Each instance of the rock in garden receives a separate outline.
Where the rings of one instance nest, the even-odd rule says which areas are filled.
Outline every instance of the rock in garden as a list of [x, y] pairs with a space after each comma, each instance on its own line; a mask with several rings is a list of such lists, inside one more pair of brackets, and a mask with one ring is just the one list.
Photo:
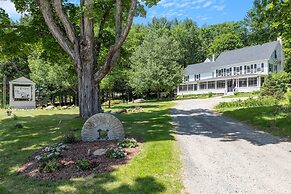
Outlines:
[[115, 112], [115, 113], [119, 114], [123, 113], [127, 113], [127, 110], [126, 109], [122, 109]]
[[132, 102], [137, 103], [145, 102], [145, 100], [143, 99], [136, 99]]
[[47, 110], [51, 110], [55, 108], [53, 105], [49, 105], [51, 106], [48, 106], [44, 109]]
[[106, 149], [98, 149], [92, 153], [94, 154], [92, 155], [96, 156], [100, 156], [105, 154], [106, 153]]
[[94, 115], [87, 120], [84, 125], [81, 132], [81, 137], [83, 141], [92, 142], [92, 141], [109, 140], [116, 140], [123, 139], [124, 137], [124, 131], [123, 126], [120, 120], [113, 115], [108, 113], [101, 113]]

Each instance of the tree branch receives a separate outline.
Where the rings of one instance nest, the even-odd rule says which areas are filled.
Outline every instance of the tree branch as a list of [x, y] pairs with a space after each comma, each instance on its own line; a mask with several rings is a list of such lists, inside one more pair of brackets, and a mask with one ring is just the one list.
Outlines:
[[58, 17], [62, 23], [65, 29], [67, 35], [70, 41], [74, 44], [78, 43], [78, 40], [75, 28], [74, 27], [68, 18], [68, 17], [65, 12], [62, 5], [62, 1], [60, 0], [53, 0], [53, 5], [55, 10]]
[[116, 6], [115, 21], [115, 43], [117, 43], [120, 38], [122, 31], [122, 24], [121, 20], [122, 8], [122, 4], [121, 0], [116, 0]]
[[102, 16], [101, 19], [99, 26], [99, 31], [97, 39], [95, 48], [96, 54], [96, 56], [97, 60], [100, 54], [102, 41], [103, 41], [103, 37], [104, 31], [106, 20], [109, 15], [110, 11], [110, 9], [107, 9]]
[[[112, 68], [115, 62], [117, 61], [118, 57], [116, 57], [118, 54], [119, 50], [123, 44], [127, 37], [131, 28], [136, 9], [137, 4], [137, 0], [132, 0], [132, 1], [130, 9], [128, 16], [126, 25], [122, 33], [118, 32], [119, 28], [118, 27], [120, 24], [121, 27], [121, 15], [118, 16], [118, 12], [116, 12], [115, 20], [116, 22], [120, 22], [118, 25], [117, 23], [115, 24], [116, 28], [116, 34], [120, 33], [120, 37], [118, 39], [116, 38], [115, 44], [111, 47], [107, 55], [105, 64], [104, 65], [97, 73], [95, 80], [97, 84], [101, 82], [101, 81], [108, 73]], [[119, 9], [120, 4], [119, 6], [118, 4], [120, 0], [116, 0], [116, 9]]]
[[40, 9], [44, 18], [45, 21], [49, 29], [52, 34], [56, 39], [59, 44], [64, 50], [64, 51], [70, 55], [73, 60], [74, 58], [74, 53], [72, 48], [68, 39], [63, 33], [57, 25], [53, 17], [53, 12], [52, 12], [50, 3], [46, 0], [39, 0]]

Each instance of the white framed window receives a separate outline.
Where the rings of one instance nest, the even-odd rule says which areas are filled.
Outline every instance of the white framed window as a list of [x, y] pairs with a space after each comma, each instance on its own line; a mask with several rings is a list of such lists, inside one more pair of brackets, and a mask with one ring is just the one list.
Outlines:
[[187, 87], [188, 89], [187, 85], [180, 85], [179, 88], [179, 92], [181, 92], [188, 91]]
[[220, 80], [218, 81], [217, 82], [217, 88], [225, 88], [225, 80]]
[[209, 81], [208, 84], [208, 89], [215, 89], [215, 81]]
[[259, 78], [255, 77], [250, 77], [252, 78], [248, 78], [248, 86], [251, 87], [257, 86], [257, 79]]
[[198, 85], [200, 86], [200, 90], [208, 89], [207, 88], [207, 82], [202, 82]]
[[239, 80], [239, 87], [247, 87], [247, 78], [242, 78], [240, 79]]

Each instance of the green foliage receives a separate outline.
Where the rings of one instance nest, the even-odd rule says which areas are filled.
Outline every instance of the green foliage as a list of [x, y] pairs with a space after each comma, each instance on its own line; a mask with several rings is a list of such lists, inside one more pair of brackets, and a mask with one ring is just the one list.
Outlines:
[[277, 73], [267, 76], [262, 88], [261, 89], [261, 95], [264, 96], [272, 96], [278, 99], [282, 99], [287, 91], [291, 84], [291, 74], [289, 73], [283, 72], [279, 72], [281, 73]]
[[86, 171], [94, 168], [98, 166], [98, 163], [97, 162], [92, 160], [93, 161], [91, 161], [84, 159], [82, 160], [80, 160], [75, 163], [76, 168], [80, 171]]
[[14, 120], [18, 120], [18, 118], [16, 114], [12, 114], [12, 119]]
[[245, 108], [256, 107], [273, 106], [278, 104], [278, 100], [277, 100], [273, 98], [270, 97], [266, 98], [250, 98], [246, 100], [240, 100], [232, 102], [221, 102], [218, 106], [217, 104], [216, 109], [223, 109], [240, 108]]
[[197, 24], [190, 19], [185, 19], [184, 21], [180, 22], [176, 20], [173, 21], [173, 26], [171, 32], [172, 34], [179, 43], [183, 49], [183, 53], [182, 54], [183, 56], [179, 61], [180, 64], [186, 65], [198, 63], [205, 60], [206, 56], [203, 50], [202, 43], [202, 42], [199, 29], [197, 26]]
[[252, 97], [259, 96], [260, 92], [261, 91], [256, 91], [252, 92], [234, 92], [234, 95], [227, 96], [223, 96], [223, 98], [232, 98], [247, 97]]
[[[63, 61], [61, 60], [57, 63], [44, 60], [41, 55], [44, 51], [42, 44], [34, 45], [34, 51], [30, 55], [28, 59], [29, 67], [31, 71], [30, 76], [32, 80], [38, 84], [39, 94], [43, 97], [49, 97], [53, 95], [64, 93], [70, 93], [74, 94], [76, 90], [77, 84], [77, 78], [71, 63], [65, 60]], [[62, 65], [58, 64], [62, 62]]]
[[63, 139], [63, 143], [67, 143], [71, 144], [72, 143], [76, 143], [77, 141], [77, 140], [76, 136], [74, 132], [70, 131], [71, 132], [67, 132], [64, 137]]
[[213, 42], [209, 48], [209, 52], [210, 54], [214, 54], [216, 56], [220, 55], [223, 52], [228, 50], [232, 50], [244, 47], [244, 45], [240, 37], [236, 34], [229, 33], [227, 34], [223, 34], [216, 37], [215, 38]]
[[133, 148], [138, 147], [138, 145], [137, 141], [133, 138], [127, 138], [119, 142], [117, 146], [123, 148]]
[[291, 24], [290, 0], [254, 0], [254, 7], [250, 11], [246, 20], [247, 25], [250, 27], [249, 40], [254, 44], [258, 44], [264, 43], [270, 41], [274, 41], [278, 36], [282, 36], [283, 42], [283, 49], [285, 54], [286, 60], [286, 64], [285, 69], [287, 72], [291, 72], [291, 27], [290, 22]]
[[40, 166], [40, 170], [46, 173], [50, 173], [58, 170], [61, 168], [61, 164], [56, 160], [52, 160], [50, 161], [46, 162], [48, 163], [42, 163]]
[[[238, 45], [239, 47], [242, 42], [243, 46], [247, 46], [248, 45], [247, 28], [248, 27], [244, 26], [242, 22], [224, 22], [226, 23], [212, 25], [210, 26], [204, 26], [200, 29], [200, 33], [202, 44], [202, 48], [203, 48], [202, 52], [207, 56], [211, 58], [212, 54], [217, 54], [208, 48], [213, 45], [213, 49], [217, 50], [218, 55], [219, 53], [229, 49], [235, 47], [235, 43], [234, 42], [233, 44], [231, 40], [228, 40], [224, 39], [231, 36], [229, 34], [237, 39], [239, 39]], [[213, 43], [216, 38], [216, 42], [220, 42], [224, 45], [224, 49], [223, 47], [218, 49], [219, 45], [215, 44], [214, 46]], [[225, 41], [227, 44], [223, 43]]]
[[285, 93], [285, 98], [289, 106], [291, 106], [291, 91]]
[[19, 129], [24, 128], [24, 125], [21, 123], [16, 123], [15, 126], [15, 128]]
[[161, 34], [155, 31], [150, 31], [146, 36], [141, 46], [139, 46], [133, 54], [131, 58], [132, 68], [132, 74], [130, 78], [130, 84], [136, 93], [141, 94], [147, 92], [171, 92], [181, 80], [183, 75], [182, 70], [182, 66], [177, 63], [181, 59], [183, 51], [180, 44], [169, 34]]
[[62, 153], [67, 147], [61, 143], [57, 143], [59, 144], [55, 144], [51, 146], [48, 146], [43, 149], [43, 153], [39, 155], [35, 156], [35, 160], [38, 162], [45, 162], [49, 161], [53, 159], [56, 159], [61, 156]]
[[107, 157], [113, 159], [119, 159], [123, 158], [127, 155], [125, 151], [121, 148], [117, 147], [118, 148], [111, 148], [107, 149], [105, 154], [106, 156]]

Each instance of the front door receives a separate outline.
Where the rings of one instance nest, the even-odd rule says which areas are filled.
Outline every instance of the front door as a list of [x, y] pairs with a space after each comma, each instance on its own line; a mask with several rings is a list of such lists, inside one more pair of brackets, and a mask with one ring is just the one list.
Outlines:
[[227, 92], [233, 92], [235, 87], [236, 87], [236, 79], [230, 79], [228, 80], [227, 81]]

